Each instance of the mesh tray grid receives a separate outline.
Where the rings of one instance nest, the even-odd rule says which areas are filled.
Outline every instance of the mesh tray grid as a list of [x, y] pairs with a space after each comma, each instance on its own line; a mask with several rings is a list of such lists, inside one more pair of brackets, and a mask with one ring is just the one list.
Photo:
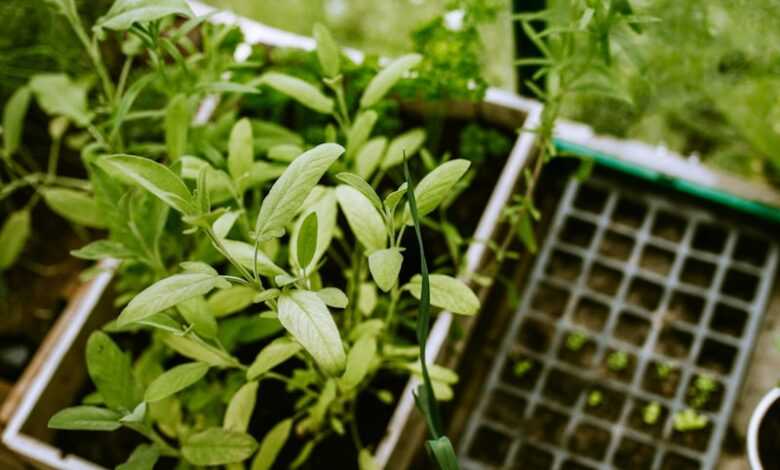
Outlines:
[[[763, 315], [777, 264], [777, 246], [767, 238], [741, 226], [717, 219], [717, 214], [683, 205], [652, 192], [617, 186], [608, 180], [594, 178], [583, 184], [572, 179], [567, 185], [546, 240], [536, 260], [517, 313], [513, 317], [460, 445], [462, 468], [582, 469], [607, 468], [683, 470], [714, 467]], [[674, 429], [674, 414], [692, 406], [694, 383], [699, 376], [711, 377], [718, 386], [698, 412], [708, 417], [708, 425], [702, 430], [680, 432]], [[658, 418], [651, 426], [642, 415], [649, 403], [657, 403]], [[627, 359], [625, 368], [610, 368], [606, 364], [615, 351]], [[587, 403], [594, 390], [603, 396], [600, 404]], [[514, 368], [521, 362], [531, 367], [520, 375]], [[577, 339], [578, 347], [566, 344]], [[658, 367], [670, 366], [663, 374]]]

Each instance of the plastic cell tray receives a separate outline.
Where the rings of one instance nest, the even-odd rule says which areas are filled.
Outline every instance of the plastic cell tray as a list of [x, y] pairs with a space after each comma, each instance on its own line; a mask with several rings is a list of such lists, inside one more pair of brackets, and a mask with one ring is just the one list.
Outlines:
[[[521, 304], [510, 323], [459, 446], [463, 469], [627, 469], [668, 470], [709, 469], [714, 467], [763, 317], [775, 273], [779, 249], [769, 238], [706, 208], [678, 203], [672, 193], [661, 193], [650, 188], [622, 186], [611, 179], [594, 178], [582, 184], [573, 178], [566, 186], [548, 234], [526, 282]], [[674, 427], [676, 413], [692, 408], [708, 422], [702, 429], [679, 431]], [[704, 403], [695, 404], [696, 382], [702, 376], [713, 380], [716, 386]], [[610, 366], [611, 359], [625, 364]]]

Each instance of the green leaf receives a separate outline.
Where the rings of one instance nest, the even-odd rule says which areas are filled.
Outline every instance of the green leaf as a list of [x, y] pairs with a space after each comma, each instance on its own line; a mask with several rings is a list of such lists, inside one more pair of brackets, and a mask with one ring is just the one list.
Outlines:
[[283, 269], [278, 266], [260, 249], [256, 250], [254, 246], [244, 242], [224, 239], [221, 242], [226, 251], [230, 254], [233, 259], [247, 269], [253, 271], [256, 263], [258, 274], [265, 276], [285, 275], [286, 273]]
[[231, 176], [239, 188], [245, 187], [254, 162], [254, 154], [252, 128], [250, 122], [247, 118], [243, 118], [234, 125], [231, 131], [228, 146], [228, 168]]
[[285, 337], [281, 337], [273, 341], [261, 350], [247, 371], [247, 380], [255, 380], [278, 365], [286, 361], [294, 356], [302, 349], [301, 345]]
[[236, 285], [228, 288], [219, 290], [213, 294], [208, 299], [208, 305], [213, 315], [218, 318], [230, 315], [241, 311], [253, 303], [254, 299], [258, 292], [254, 288], [240, 285]]
[[223, 425], [224, 429], [235, 431], [246, 432], [248, 428], [255, 406], [259, 386], [258, 382], [248, 382], [239, 389], [232, 398], [225, 413]]
[[459, 470], [459, 466], [456, 454], [449, 439], [445, 436], [442, 436], [437, 439], [429, 440], [426, 442], [426, 446], [432, 458], [437, 464], [440, 470]]
[[133, 23], [146, 23], [157, 20], [170, 15], [177, 15], [191, 17], [194, 15], [185, 0], [117, 0], [105, 15], [99, 18], [95, 27], [121, 31], [130, 29]]
[[162, 400], [190, 386], [199, 381], [205, 376], [209, 369], [210, 365], [200, 362], [193, 362], [177, 366], [165, 372], [156, 379], [147, 387], [144, 398], [145, 402], [154, 402]]
[[313, 259], [317, 248], [317, 242], [318, 224], [316, 212], [310, 212], [304, 219], [300, 227], [296, 241], [297, 259], [303, 269], [307, 268]]
[[184, 214], [191, 214], [194, 210], [192, 196], [183, 180], [167, 167], [151, 160], [141, 157], [126, 155], [113, 155], [99, 159], [99, 164], [105, 168], [108, 173], [115, 175], [121, 175], [122, 178], [139, 185], [173, 208]]
[[273, 146], [269, 149], [267, 155], [268, 159], [285, 163], [289, 163], [302, 154], [303, 150], [300, 146], [292, 144], [282, 144]]
[[257, 237], [261, 240], [279, 234], [293, 218], [310, 192], [331, 165], [345, 150], [339, 145], [330, 143], [319, 145], [301, 155], [292, 162], [273, 186], [263, 201], [258, 215], [255, 232]]
[[381, 200], [372, 187], [362, 178], [354, 173], [344, 172], [337, 174], [335, 178], [339, 181], [356, 189], [367, 198], [380, 213], [383, 211], [383, 205]]
[[361, 449], [358, 455], [359, 470], [380, 470], [379, 465], [375, 461], [371, 452], [367, 449]]
[[[415, 195], [418, 206], [418, 212], [420, 217], [427, 215], [437, 208], [442, 202], [450, 196], [453, 187], [467, 171], [471, 164], [468, 160], [456, 159], [444, 163], [436, 168], [423, 178], [418, 184], [415, 189]], [[408, 225], [412, 224], [410, 213], [407, 205], [404, 216], [405, 221]]]
[[252, 464], [251, 470], [270, 470], [272, 467], [278, 455], [284, 446], [289, 436], [293, 423], [292, 419], [286, 419], [275, 425], [264, 437], [260, 444], [260, 448]]
[[313, 30], [313, 35], [316, 41], [317, 45], [316, 51], [320, 65], [325, 76], [333, 78], [339, 74], [340, 64], [340, 51], [338, 46], [328, 29], [320, 23], [315, 23]]
[[367, 141], [374, 127], [378, 118], [378, 113], [372, 110], [368, 110], [360, 113], [356, 118], [347, 136], [347, 159], [350, 160], [356, 153]]
[[418, 54], [409, 54], [398, 58], [384, 68], [370, 81], [361, 98], [360, 105], [363, 109], [369, 107], [380, 101], [395, 84], [402, 79], [404, 75], [422, 61], [422, 56]]
[[[71, 251], [71, 255], [78, 258], [90, 260], [98, 260], [107, 258], [126, 259], [130, 259], [135, 256], [133, 252], [129, 250], [121, 243], [109, 240], [98, 240], [88, 244], [77, 250]], [[0, 244], [0, 249], [2, 249], [2, 244]]]
[[402, 183], [397, 190], [394, 191], [387, 195], [384, 200], [384, 205], [388, 213], [392, 216], [397, 206], [401, 201], [406, 194], [408, 185], [406, 183]]
[[98, 209], [96, 200], [91, 196], [81, 191], [71, 189], [59, 188], [42, 188], [40, 191], [47, 205], [52, 211], [70, 221], [83, 226], [95, 228], [105, 228], [105, 224], [101, 215]]
[[384, 157], [381, 162], [381, 169], [385, 170], [402, 163], [405, 155], [407, 159], [412, 157], [421, 147], [425, 140], [426, 136], [425, 130], [419, 128], [415, 128], [404, 133], [398, 136], [391, 141], [388, 147]]
[[93, 383], [109, 408], [126, 413], [134, 409], [141, 400], [141, 391], [133, 375], [129, 356], [122, 352], [110, 337], [101, 331], [95, 331], [89, 337], [86, 347], [86, 362], [89, 375]]
[[219, 428], [210, 428], [198, 433], [190, 435], [184, 440], [181, 450], [182, 455], [189, 463], [200, 466], [221, 465], [244, 461], [252, 455], [257, 447], [257, 442], [249, 435], [243, 432], [232, 431]]
[[344, 368], [346, 359], [339, 331], [325, 303], [314, 292], [297, 290], [281, 296], [278, 302], [278, 318], [287, 331], [298, 341], [322, 368], [325, 372], [331, 375], [339, 375]]
[[133, 452], [126, 462], [117, 466], [115, 470], [153, 470], [154, 467], [160, 456], [160, 453], [154, 445], [144, 444], [140, 444]]
[[218, 332], [218, 328], [216, 319], [208, 303], [203, 296], [197, 296], [179, 303], [176, 307], [181, 315], [192, 327], [197, 334], [206, 338], [215, 338]]
[[180, 94], [172, 98], [168, 104], [166, 110], [164, 123], [166, 148], [168, 155], [170, 161], [175, 161], [181, 158], [185, 154], [188, 138], [188, 133], [190, 122], [192, 118], [188, 101], [186, 95]]
[[364, 335], [351, 348], [348, 355], [345, 371], [339, 381], [339, 385], [341, 389], [347, 391], [357, 388], [369, 372], [370, 367], [376, 356], [376, 340], [374, 336], [370, 335]]
[[533, 228], [532, 218], [528, 210], [521, 212], [519, 220], [517, 220], [518, 232], [518, 236], [528, 251], [533, 254], [537, 253], [538, 247]]
[[214, 81], [216, 82], [211, 82], [198, 87], [201, 90], [207, 93], [214, 94], [230, 93], [247, 94], [260, 94], [259, 90], [255, 87], [245, 84], [227, 81]]
[[327, 306], [337, 308], [345, 308], [348, 306], [349, 300], [345, 293], [340, 289], [333, 287], [328, 287], [316, 291], [316, 293], [323, 301]]
[[304, 80], [288, 75], [276, 72], [266, 72], [261, 78], [261, 83], [270, 87], [281, 93], [286, 95], [303, 105], [315, 111], [325, 114], [332, 114], [334, 107], [333, 100], [325, 95], [315, 86]]
[[28, 110], [31, 93], [31, 89], [26, 86], [17, 89], [7, 101], [3, 111], [3, 118], [2, 122], [4, 149], [4, 154], [5, 158], [10, 159], [11, 155], [15, 153], [19, 146], [23, 132], [24, 124], [24, 120]]
[[387, 231], [382, 217], [377, 209], [373, 205], [370, 200], [359, 191], [351, 186], [339, 185], [336, 189], [336, 197], [351, 229], [357, 239], [364, 247], [367, 254], [385, 248], [387, 240]]
[[234, 225], [236, 221], [241, 214], [241, 211], [230, 211], [221, 215], [212, 225], [212, 229], [215, 233], [216, 237], [222, 239], [227, 237], [230, 231]]
[[96, 431], [113, 431], [121, 427], [119, 420], [122, 415], [115, 411], [103, 408], [91, 406], [76, 406], [61, 410], [51, 417], [48, 423], [48, 427], [52, 429]]
[[214, 347], [194, 336], [187, 335], [183, 336], [171, 334], [167, 334], [163, 336], [163, 340], [166, 345], [183, 356], [217, 367], [234, 367], [238, 365], [237, 361], [225, 352]]
[[225, 281], [218, 276], [208, 273], [184, 273], [173, 275], [163, 279], [148, 287], [132, 299], [117, 319], [117, 324], [121, 326], [140, 321], [150, 316], [175, 306], [191, 298], [204, 295]]
[[10, 214], [0, 230], [0, 272], [13, 265], [23, 250], [31, 231], [31, 220], [29, 210], [20, 210]]
[[[336, 228], [337, 212], [338, 212], [335, 192], [332, 188], [323, 189], [313, 203], [303, 203], [306, 208], [298, 219], [294, 228], [290, 242], [291, 246], [296, 246], [303, 222], [308, 215], [316, 212], [317, 218], [317, 246], [313, 257], [309, 264], [316, 265], [327, 250], [330, 244]], [[295, 266], [301, 267], [301, 263], [299, 262], [297, 250], [290, 250], [291, 264]]]
[[66, 74], [39, 74], [32, 77], [29, 84], [30, 88], [35, 95], [40, 106], [48, 115], [62, 115], [72, 120], [79, 126], [86, 126], [90, 121], [92, 117], [87, 108], [87, 86], [82, 83], [72, 82]]
[[392, 247], [390, 248], [376, 251], [369, 255], [369, 269], [373, 278], [377, 285], [382, 291], [387, 292], [396, 285], [403, 261], [403, 256], [398, 247]]
[[355, 159], [355, 171], [362, 178], [367, 179], [371, 177], [383, 158], [387, 144], [387, 138], [383, 137], [375, 137], [364, 144], [357, 152]]
[[[430, 274], [431, 298], [431, 304], [435, 306], [457, 314], [472, 315], [476, 314], [479, 309], [480, 305], [479, 299], [467, 285], [461, 281], [450, 276], [438, 274]], [[415, 298], [420, 299], [421, 291], [421, 279], [420, 275], [415, 275], [406, 286], [406, 287]]]

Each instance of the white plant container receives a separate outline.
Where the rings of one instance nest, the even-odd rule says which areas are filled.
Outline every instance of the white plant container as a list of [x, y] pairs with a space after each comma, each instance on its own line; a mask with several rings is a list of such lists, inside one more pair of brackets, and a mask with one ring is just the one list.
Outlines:
[[762, 465], [759, 452], [759, 433], [761, 424], [770, 408], [780, 400], [780, 388], [776, 387], [769, 391], [761, 400], [754, 411], [749, 422], [747, 434], [747, 453], [750, 466], [752, 470], [770, 470]]

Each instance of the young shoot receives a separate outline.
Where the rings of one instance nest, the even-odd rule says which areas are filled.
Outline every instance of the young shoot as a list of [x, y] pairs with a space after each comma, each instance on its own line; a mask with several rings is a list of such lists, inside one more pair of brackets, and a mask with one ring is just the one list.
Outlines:
[[583, 333], [579, 332], [572, 332], [566, 339], [566, 347], [572, 351], [576, 352], [582, 349], [586, 342], [587, 338]]
[[704, 429], [708, 425], [709, 421], [707, 416], [702, 414], [691, 408], [686, 409], [678, 412], [673, 416], [674, 429], [680, 432], [686, 432]]
[[589, 407], [596, 407], [602, 404], [604, 399], [602, 391], [597, 390], [592, 390], [588, 395], [587, 399], [587, 403]]
[[661, 411], [661, 407], [659, 403], [654, 401], [645, 406], [642, 411], [643, 421], [647, 424], [652, 426], [656, 424], [660, 416]]
[[621, 351], [615, 351], [610, 353], [607, 359], [607, 365], [610, 370], [614, 372], [619, 372], [625, 370], [628, 365], [628, 356], [625, 352]]
[[533, 362], [528, 359], [522, 359], [515, 363], [513, 367], [513, 375], [518, 378], [524, 377], [533, 367]]

